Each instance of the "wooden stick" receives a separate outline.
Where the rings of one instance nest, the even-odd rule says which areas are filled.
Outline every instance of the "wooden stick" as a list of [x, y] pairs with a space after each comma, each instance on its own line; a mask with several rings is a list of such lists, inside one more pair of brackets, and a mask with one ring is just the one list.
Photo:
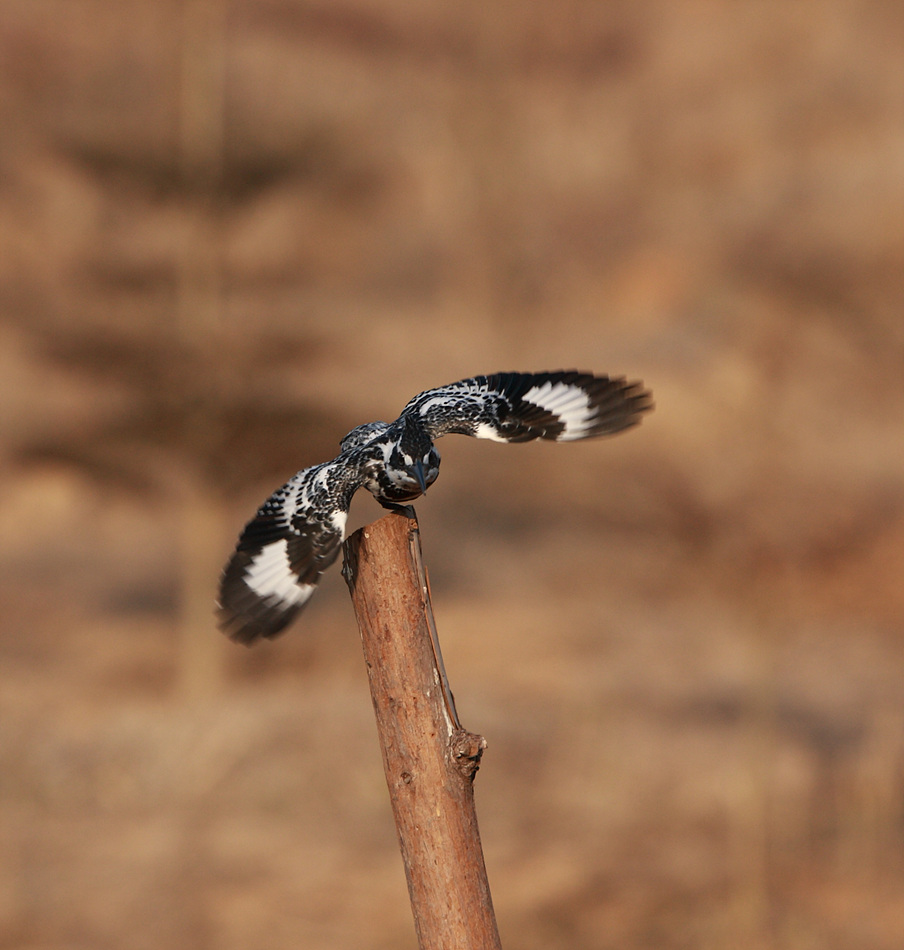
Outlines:
[[501, 950], [482, 851], [473, 796], [473, 779], [486, 743], [482, 737], [467, 732], [460, 726], [443, 668], [421, 553], [418, 526], [413, 509], [407, 507], [357, 531], [346, 541], [344, 574], [349, 585], [361, 635], [388, 784], [420, 950]]

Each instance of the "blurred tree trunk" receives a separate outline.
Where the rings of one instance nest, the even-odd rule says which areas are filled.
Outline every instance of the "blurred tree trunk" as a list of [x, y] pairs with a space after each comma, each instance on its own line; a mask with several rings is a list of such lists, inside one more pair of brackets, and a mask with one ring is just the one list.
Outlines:
[[223, 360], [221, 350], [224, 338], [221, 245], [224, 125], [226, 14], [223, 0], [185, 0], [183, 7], [182, 51], [180, 85], [180, 167], [189, 221], [180, 255], [177, 305], [178, 337], [186, 358], [184, 437], [184, 457], [189, 470], [181, 492], [183, 581], [181, 594], [179, 684], [187, 698], [207, 697], [217, 692], [223, 677], [223, 645], [213, 629], [213, 588], [222, 559], [224, 528], [222, 503], [216, 487], [190, 464], [193, 457], [207, 458], [222, 436], [217, 405], [222, 393]]

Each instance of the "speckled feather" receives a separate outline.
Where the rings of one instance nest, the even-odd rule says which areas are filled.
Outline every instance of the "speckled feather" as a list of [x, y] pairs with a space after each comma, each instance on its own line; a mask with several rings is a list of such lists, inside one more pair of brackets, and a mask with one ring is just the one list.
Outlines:
[[247, 644], [279, 634], [305, 606], [322, 574], [338, 557], [352, 496], [364, 486], [386, 508], [409, 502], [420, 496], [438, 476], [440, 459], [433, 440], [448, 434], [462, 434], [504, 442], [521, 442], [533, 440], [572, 441], [616, 433], [637, 424], [652, 405], [650, 394], [641, 383], [571, 371], [532, 374], [506, 373], [475, 377], [418, 394], [406, 405], [395, 423], [373, 422], [356, 427], [340, 441], [340, 454], [333, 460], [300, 471], [265, 502], [245, 528], [221, 578], [218, 615], [221, 628], [235, 641]]

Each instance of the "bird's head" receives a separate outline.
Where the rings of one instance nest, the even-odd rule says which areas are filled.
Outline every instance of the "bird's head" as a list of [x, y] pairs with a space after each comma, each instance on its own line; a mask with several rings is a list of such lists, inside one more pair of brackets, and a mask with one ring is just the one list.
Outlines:
[[363, 485], [380, 501], [398, 504], [412, 501], [424, 493], [439, 475], [440, 456], [428, 435], [412, 421], [405, 417], [397, 430], [394, 425], [385, 437], [374, 440], [371, 445], [376, 449], [366, 467], [367, 476]]

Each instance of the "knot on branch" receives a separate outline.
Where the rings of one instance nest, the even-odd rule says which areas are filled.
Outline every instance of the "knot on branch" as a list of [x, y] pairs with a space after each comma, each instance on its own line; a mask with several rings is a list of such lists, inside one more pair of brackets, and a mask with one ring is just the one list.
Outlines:
[[464, 778], [472, 780], [479, 767], [482, 755], [487, 746], [485, 737], [459, 729], [452, 734], [450, 741], [450, 752], [455, 769]]

